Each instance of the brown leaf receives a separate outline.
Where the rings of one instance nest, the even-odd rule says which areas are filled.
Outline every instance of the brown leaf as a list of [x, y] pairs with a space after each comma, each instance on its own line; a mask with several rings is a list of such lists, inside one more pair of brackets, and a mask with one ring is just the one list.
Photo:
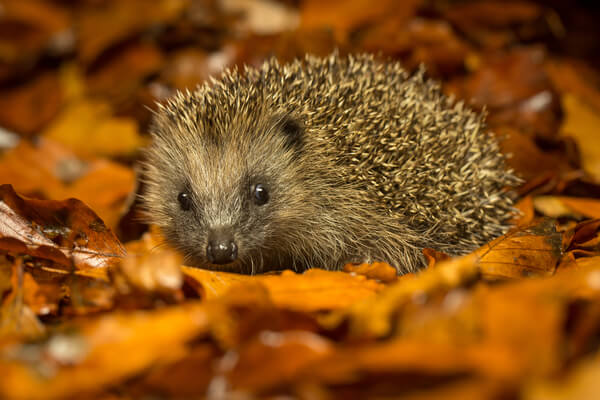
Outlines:
[[[160, 71], [164, 62], [164, 57], [160, 51], [156, 46], [149, 44], [133, 44], [122, 49], [107, 60], [98, 65], [89, 74], [87, 78], [87, 82], [90, 93], [94, 95], [98, 95], [110, 99], [111, 103], [117, 105], [123, 104], [132, 98], [134, 94], [138, 91], [147, 77]], [[115, 77], [118, 77], [120, 84], [115, 85]]]
[[600, 219], [594, 219], [592, 220], [583, 221], [575, 226], [573, 230], [573, 234], [570, 240], [566, 243], [566, 247], [570, 250], [576, 247], [584, 246], [588, 243], [598, 240], [600, 232]]
[[[185, 356], [187, 342], [206, 332], [208, 324], [205, 306], [197, 304], [189, 304], [180, 307], [148, 312], [116, 312], [73, 326], [69, 332], [51, 336], [47, 341], [25, 349], [26, 344], [1, 348], [0, 373], [4, 378], [0, 380], [0, 395], [4, 398], [37, 399], [60, 399], [97, 391], [106, 386], [111, 386], [144, 370], [156, 363], [172, 362]], [[49, 372], [49, 376], [36, 373], [41, 368]]]
[[124, 254], [124, 249], [114, 234], [107, 228], [99, 217], [79, 200], [73, 199], [62, 201], [26, 199], [16, 194], [10, 185], [1, 185], [0, 190], [0, 248], [9, 252], [29, 255], [52, 261], [61, 266], [70, 269], [72, 265], [79, 269], [105, 267], [116, 264]]
[[404, 304], [409, 303], [412, 299], [425, 296], [447, 290], [473, 281], [478, 275], [478, 257], [473, 254], [468, 256], [449, 260], [438, 264], [435, 268], [423, 270], [412, 279], [400, 279], [394, 284], [390, 285], [384, 289], [376, 296], [371, 296], [361, 301], [347, 304], [345, 308], [323, 317], [321, 321], [326, 327], [335, 327], [345, 322], [349, 323], [350, 335], [356, 337], [382, 337], [390, 333], [393, 324], [392, 317]]
[[33, 293], [29, 291], [30, 281], [25, 284], [22, 260], [18, 259], [13, 265], [9, 264], [6, 259], [2, 258], [0, 262], [0, 268], [10, 268], [11, 272], [10, 282], [11, 286], [11, 291], [9, 295], [4, 298], [0, 312], [0, 335], [4, 337], [11, 336], [17, 336], [29, 339], [34, 339], [43, 336], [45, 332], [45, 328], [37, 318], [27, 302]]
[[557, 400], [592, 399], [598, 396], [598, 383], [600, 380], [600, 367], [598, 353], [573, 366], [567, 374], [558, 378], [546, 379], [539, 379], [526, 386], [523, 395], [523, 400]]
[[535, 211], [533, 202], [533, 198], [530, 196], [528, 196], [523, 198], [516, 203], [514, 207], [519, 210], [520, 214], [515, 216], [511, 223], [519, 227], [523, 228], [531, 225], [534, 219], [535, 215]]
[[422, 62], [426, 65], [428, 74], [432, 76], [446, 76], [462, 70], [470, 47], [457, 36], [451, 25], [444, 21], [437, 20], [413, 19], [405, 22], [406, 15], [391, 14], [380, 23], [374, 25], [360, 36], [359, 46], [365, 50], [377, 54], [382, 53], [386, 55], [400, 57], [404, 67], [410, 70], [415, 70]]
[[[162, 77], [164, 81], [179, 90], [189, 89], [193, 89], [199, 84], [205, 81], [212, 75], [216, 75], [228, 65], [218, 64], [215, 69], [212, 64], [215, 64], [214, 60], [218, 59], [218, 57], [211, 58], [208, 53], [200, 49], [192, 48], [187, 48], [175, 52], [168, 58], [167, 63], [162, 72]], [[232, 57], [223, 51], [220, 55], [224, 61]]]
[[542, 176], [551, 174], [556, 176], [565, 171], [571, 170], [565, 155], [548, 151], [542, 151], [535, 143], [534, 138], [508, 126], [499, 126], [493, 128], [493, 133], [498, 137], [501, 150], [504, 154], [510, 155], [507, 161], [508, 166], [515, 170], [518, 176], [527, 181], [531, 181]]
[[217, 298], [228, 292], [234, 285], [248, 281], [250, 279], [248, 276], [231, 273], [205, 270], [186, 266], [182, 266], [182, 271], [185, 276], [190, 278], [198, 285], [202, 288], [203, 299], [204, 298], [209, 300]]
[[471, 40], [486, 47], [500, 48], [517, 41], [517, 35], [512, 31], [519, 26], [527, 26], [529, 33], [536, 28], [535, 22], [543, 17], [543, 9], [536, 4], [526, 1], [513, 1], [509, 2], [493, 1], [485, 2], [472, 2], [461, 4], [456, 4], [446, 10], [445, 17]]
[[129, 284], [133, 285], [136, 289], [140, 289], [144, 291], [160, 291], [171, 292], [180, 289], [183, 283], [183, 277], [181, 269], [183, 258], [180, 254], [165, 246], [160, 246], [162, 239], [158, 237], [153, 231], [152, 233], [146, 233], [139, 241], [131, 242], [126, 245], [127, 255], [122, 261], [119, 266], [118, 271], [123, 274]]
[[388, 264], [383, 262], [377, 262], [369, 264], [364, 263], [359, 265], [353, 264], [348, 264], [344, 266], [343, 271], [345, 272], [357, 274], [366, 276], [367, 278], [379, 281], [383, 283], [388, 283], [395, 282], [398, 278], [398, 274], [396, 269]]
[[90, 64], [107, 49], [134, 36], [154, 27], [167, 25], [177, 19], [188, 5], [188, 0], [156, 0], [150, 8], [145, 0], [132, 0], [130, 1], [116, 1], [108, 2], [104, 6], [84, 8], [79, 16], [78, 32], [79, 36], [79, 57], [84, 64]]
[[581, 101], [579, 98], [569, 94], [562, 96], [562, 102], [566, 117], [561, 127], [561, 135], [573, 137], [577, 143], [581, 156], [583, 169], [596, 183], [600, 183], [600, 135], [598, 134], [600, 127], [600, 110], [596, 109]]
[[442, 252], [440, 252], [430, 248], [426, 248], [424, 249], [423, 250], [423, 254], [427, 260], [427, 268], [431, 268], [435, 267], [436, 263], [442, 262], [450, 259], [452, 258], [448, 255]]
[[600, 200], [591, 198], [580, 198], [561, 196], [538, 196], [534, 198], [534, 204], [537, 211], [547, 216], [555, 218], [566, 216], [577, 218], [581, 218], [583, 216], [590, 218], [600, 218]]
[[368, 24], [379, 19], [384, 16], [392, 14], [403, 19], [408, 19], [414, 15], [421, 0], [407, 1], [400, 3], [389, 0], [381, 1], [375, 3], [364, 0], [355, 0], [347, 1], [341, 0], [329, 1], [325, 3], [317, 0], [310, 0], [302, 3], [301, 12], [301, 26], [305, 29], [312, 29], [322, 27], [328, 27], [332, 29], [337, 40], [343, 43], [347, 40], [349, 33], [360, 26]]
[[246, 276], [214, 271], [210, 271], [192, 268], [184, 268], [184, 273], [193, 278], [204, 287], [204, 291], [208, 299], [220, 296], [230, 290], [244, 291], [246, 284], [252, 286], [258, 283], [265, 288], [271, 300], [276, 306], [293, 310], [308, 312], [324, 310], [341, 309], [370, 296], [383, 288], [382, 284], [361, 275], [352, 275], [341, 272], [313, 269], [300, 274], [289, 271], [284, 271], [279, 275], [270, 275]]
[[0, 33], [0, 59], [11, 65], [12, 73], [8, 76], [22, 74], [22, 67], [30, 68], [33, 61], [38, 60], [47, 51], [60, 54], [70, 51], [74, 40], [68, 29], [71, 22], [69, 13], [64, 8], [46, 1], [38, 0], [18, 1], [4, 0], [2, 4], [2, 13], [1, 17], [2, 29]]
[[584, 63], [573, 60], [554, 60], [548, 61], [545, 69], [549, 77], [557, 90], [563, 94], [572, 94], [583, 101], [596, 110], [600, 110], [600, 92], [599, 88], [600, 82], [600, 76], [598, 72], [588, 66]]
[[118, 164], [105, 160], [88, 160], [77, 157], [67, 149], [51, 140], [41, 138], [34, 143], [27, 141], [21, 141], [17, 147], [3, 154], [0, 160], [0, 182], [11, 183], [19, 193], [34, 197], [40, 197], [48, 199], [59, 199], [71, 197], [79, 198], [91, 207], [105, 222], [110, 227], [115, 227], [124, 211], [125, 206], [134, 189], [135, 183], [135, 177], [132, 170]]
[[450, 379], [471, 374], [479, 374], [501, 380], [505, 380], [513, 375], [510, 350], [499, 346], [480, 344], [471, 344], [458, 347], [449, 345], [418, 340], [393, 339], [386, 342], [347, 347], [341, 347], [335, 352], [305, 369], [304, 374], [308, 379], [317, 379], [323, 383], [338, 384], [351, 383], [363, 380], [367, 382], [380, 376], [391, 375], [396, 377], [397, 392], [409, 391], [420, 385], [419, 380], [415, 381], [409, 377], [421, 376], [434, 382], [443, 377]]
[[555, 269], [562, 254], [561, 234], [557, 232], [552, 221], [547, 221], [532, 227], [511, 232], [483, 246], [475, 252], [480, 258], [479, 262], [482, 275], [486, 278], [517, 278], [531, 276], [546, 276], [554, 274]]
[[555, 137], [558, 125], [558, 99], [547, 76], [542, 72], [546, 54], [540, 47], [518, 48], [507, 53], [501, 52], [488, 55], [474, 73], [465, 80], [451, 83], [450, 87], [458, 88], [456, 94], [460, 97], [469, 101], [478, 108], [486, 107], [489, 111], [488, 123], [493, 127], [507, 125], [517, 129], [523, 133], [533, 134], [550, 139]]
[[146, 144], [146, 140], [139, 135], [137, 122], [132, 119], [112, 116], [113, 111], [107, 103], [97, 100], [85, 99], [69, 105], [47, 128], [43, 133], [44, 137], [62, 144], [80, 156], [130, 156]]
[[[332, 353], [333, 349], [332, 343], [326, 339], [313, 333], [304, 331], [297, 331], [277, 332], [264, 330], [256, 337], [239, 350], [237, 361], [231, 366], [225, 364], [222, 372], [234, 390], [241, 388], [255, 391], [287, 384], [291, 384], [296, 381], [300, 371], [310, 366], [318, 365], [323, 359]], [[265, 371], [277, 371], [277, 373], [265, 373]]]
[[63, 101], [62, 89], [56, 74], [50, 73], [44, 73], [34, 79], [29, 81], [23, 85], [8, 89], [3, 89], [0, 93], [0, 125], [19, 133], [30, 136], [40, 132], [55, 116], [58, 113]]
[[215, 370], [217, 366], [215, 361], [222, 353], [212, 344], [204, 344], [186, 350], [185, 357], [170, 364], [162, 364], [154, 366], [146, 375], [142, 376], [136, 381], [129, 381], [127, 385], [134, 394], [133, 398], [142, 396], [146, 393], [161, 393], [161, 395], [170, 396], [174, 398], [194, 398], [200, 393], [204, 393], [208, 390], [209, 385], [215, 378]]

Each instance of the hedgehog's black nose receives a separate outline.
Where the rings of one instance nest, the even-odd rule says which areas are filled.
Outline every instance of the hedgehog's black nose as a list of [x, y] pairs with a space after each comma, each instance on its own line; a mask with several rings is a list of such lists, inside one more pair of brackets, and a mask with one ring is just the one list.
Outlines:
[[208, 243], [206, 250], [207, 257], [210, 262], [216, 264], [226, 264], [235, 261], [237, 257], [237, 246], [229, 229], [216, 229], [209, 232]]

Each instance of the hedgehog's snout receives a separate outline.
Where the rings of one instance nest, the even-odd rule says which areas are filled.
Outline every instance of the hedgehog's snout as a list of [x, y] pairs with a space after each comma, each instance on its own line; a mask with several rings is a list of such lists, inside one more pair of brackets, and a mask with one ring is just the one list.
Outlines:
[[223, 227], [209, 229], [208, 242], [206, 249], [206, 256], [209, 262], [216, 264], [225, 264], [233, 262], [237, 259], [238, 251], [238, 247], [234, 240], [232, 230], [231, 228]]

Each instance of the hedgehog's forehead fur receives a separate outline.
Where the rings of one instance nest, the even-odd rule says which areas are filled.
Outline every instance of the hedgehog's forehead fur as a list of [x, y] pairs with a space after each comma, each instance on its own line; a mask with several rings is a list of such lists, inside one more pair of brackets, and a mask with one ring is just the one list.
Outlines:
[[[148, 151], [145, 172], [147, 187], [144, 202], [152, 222], [162, 227], [169, 241], [188, 255], [193, 263], [202, 264], [208, 226], [233, 225], [241, 254], [234, 270], [257, 271], [268, 263], [283, 267], [338, 267], [347, 261], [382, 260], [393, 264], [401, 271], [413, 270], [422, 263], [421, 248], [430, 247], [453, 254], [463, 253], [504, 232], [512, 209], [513, 197], [504, 190], [518, 181], [506, 167], [496, 141], [486, 132], [483, 117], [444, 96], [438, 84], [424, 78], [422, 70], [411, 76], [397, 63], [381, 63], [366, 55], [343, 57], [334, 54], [327, 58], [307, 57], [282, 66], [273, 58], [260, 67], [225, 71], [221, 77], [199, 87], [195, 92], [180, 92], [157, 110], [152, 128], [153, 144]], [[261, 208], [251, 206], [249, 188], [257, 183], [268, 185], [271, 200]], [[188, 190], [194, 197], [193, 213], [184, 214], [178, 209], [177, 193]]]

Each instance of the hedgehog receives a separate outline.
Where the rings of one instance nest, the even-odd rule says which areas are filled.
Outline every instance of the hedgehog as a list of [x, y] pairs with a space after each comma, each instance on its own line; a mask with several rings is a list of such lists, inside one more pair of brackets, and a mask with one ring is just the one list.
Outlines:
[[486, 128], [485, 117], [443, 93], [439, 84], [425, 76], [424, 67], [411, 74], [395, 61], [380, 61], [368, 54], [341, 56], [337, 52], [327, 57], [308, 56], [283, 65], [273, 58], [258, 67], [231, 68], [192, 91], [179, 92], [156, 109], [151, 129], [153, 141], [143, 163], [146, 191], [142, 198], [148, 220], [159, 227], [167, 243], [181, 251], [188, 266], [250, 274], [288, 268], [299, 271], [311, 268], [339, 269], [346, 264], [380, 261], [393, 265], [400, 274], [415, 271], [424, 265], [423, 248], [431, 248], [454, 256], [466, 253], [507, 231], [515, 197], [512, 189], [519, 182], [499, 149], [499, 143]]

